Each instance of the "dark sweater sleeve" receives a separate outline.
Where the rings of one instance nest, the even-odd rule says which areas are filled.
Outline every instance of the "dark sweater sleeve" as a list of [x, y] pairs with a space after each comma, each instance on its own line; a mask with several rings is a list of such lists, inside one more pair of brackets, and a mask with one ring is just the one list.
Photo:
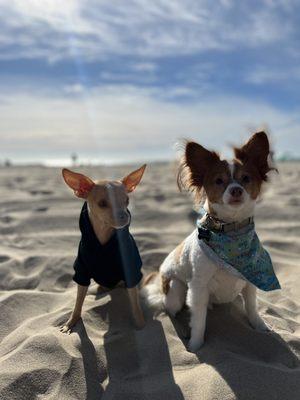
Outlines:
[[122, 261], [122, 266], [125, 284], [127, 288], [131, 288], [136, 286], [141, 280], [143, 276], [141, 270], [142, 265], [142, 261], [136, 244], [134, 239], [128, 231], [125, 229], [118, 232], [118, 237], [119, 247], [121, 255]]
[[81, 252], [82, 242], [80, 242], [79, 247], [78, 254], [76, 259], [74, 263], [74, 268], [75, 272], [73, 276], [73, 281], [82, 286], [88, 286], [90, 285], [90, 281], [91, 279], [90, 274], [83, 260]]

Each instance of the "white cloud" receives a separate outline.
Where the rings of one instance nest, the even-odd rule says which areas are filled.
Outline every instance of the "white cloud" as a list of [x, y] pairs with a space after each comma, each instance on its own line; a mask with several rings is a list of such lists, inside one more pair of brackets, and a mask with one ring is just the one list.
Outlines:
[[128, 86], [105, 86], [81, 93], [77, 91], [75, 96], [63, 98], [43, 95], [17, 94], [5, 97], [5, 103], [0, 100], [1, 144], [0, 157], [23, 158], [27, 153], [34, 159], [54, 159], [66, 157], [75, 150], [82, 157], [98, 158], [101, 162], [111, 160], [128, 161], [136, 159], [173, 157], [173, 145], [180, 138], [187, 137], [194, 138], [206, 146], [222, 150], [227, 143], [238, 143], [246, 139], [249, 131], [267, 123], [272, 129], [276, 146], [281, 152], [299, 148], [299, 136], [300, 122], [297, 113], [283, 112], [263, 103], [255, 103], [239, 97], [206, 97], [204, 101], [192, 104], [176, 104], [166, 101], [156, 89], [139, 89]]
[[12, 1], [0, 0], [0, 25], [2, 29], [0, 36], [0, 42], [9, 47], [0, 54], [1, 59], [26, 57], [31, 58], [43, 57], [52, 62], [63, 59], [70, 58], [76, 49], [77, 54], [88, 60], [93, 60], [107, 57], [112, 54], [122, 55], [138, 55], [148, 57], [157, 57], [169, 55], [188, 54], [210, 50], [223, 50], [233, 49], [237, 46], [254, 47], [291, 41], [293, 32], [297, 27], [291, 18], [289, 24], [283, 23], [281, 12], [293, 12], [279, 2], [274, 6], [273, 2], [256, 6], [249, 2], [233, 3], [229, 1], [215, 1], [213, 4], [207, 0], [175, 0], [171, 2], [167, 0], [134, 0], [109, 2], [102, 0], [70, 0], [66, 1], [52, 0], [10, 0]]
[[135, 63], [132, 67], [133, 70], [140, 72], [154, 72], [157, 70], [157, 66], [155, 63], [151, 62], [142, 62], [138, 63]]
[[258, 85], [269, 83], [285, 83], [289, 86], [294, 86], [295, 82], [300, 80], [300, 68], [297, 66], [285, 66], [281, 68], [277, 66], [257, 66], [259, 67], [254, 67], [246, 74], [245, 79], [248, 82]]
[[71, 85], [66, 85], [64, 88], [64, 93], [69, 94], [81, 94], [83, 93], [85, 89], [83, 85], [79, 84], [75, 84]]

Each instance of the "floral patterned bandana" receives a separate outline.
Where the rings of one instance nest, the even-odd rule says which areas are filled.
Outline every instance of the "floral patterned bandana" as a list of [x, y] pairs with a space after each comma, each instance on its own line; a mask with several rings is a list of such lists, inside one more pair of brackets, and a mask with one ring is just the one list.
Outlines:
[[263, 247], [259, 240], [254, 228], [254, 222], [241, 229], [225, 233], [225, 232], [216, 231], [207, 229], [204, 221], [199, 218], [197, 222], [199, 237], [199, 243], [205, 254], [216, 262], [218, 266], [228, 271], [241, 278], [250, 282], [258, 288], [265, 291], [271, 291], [281, 288], [274, 271], [271, 259], [269, 254]]

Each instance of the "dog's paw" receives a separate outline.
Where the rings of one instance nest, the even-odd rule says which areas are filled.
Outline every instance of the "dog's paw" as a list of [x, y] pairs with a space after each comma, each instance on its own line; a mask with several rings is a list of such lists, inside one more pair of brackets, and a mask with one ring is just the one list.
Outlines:
[[187, 348], [189, 352], [193, 352], [193, 353], [200, 349], [204, 343], [204, 342], [203, 338], [202, 340], [197, 339], [197, 340], [190, 339], [189, 343], [188, 344]]
[[249, 321], [251, 325], [255, 330], [263, 332], [270, 331], [270, 328], [259, 315], [254, 316], [256, 317], [249, 318]]
[[69, 319], [64, 325], [60, 326], [60, 332], [70, 335], [72, 332], [73, 328], [76, 324], [81, 318], [81, 316], [79, 315], [74, 315], [69, 318]]

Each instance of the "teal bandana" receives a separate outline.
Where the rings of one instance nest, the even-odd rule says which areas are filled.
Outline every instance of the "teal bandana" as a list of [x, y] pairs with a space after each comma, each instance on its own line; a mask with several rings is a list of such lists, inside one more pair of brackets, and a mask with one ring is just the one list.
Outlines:
[[201, 247], [208, 257], [214, 260], [220, 267], [225, 269], [239, 277], [250, 282], [258, 288], [265, 291], [271, 291], [281, 288], [273, 269], [272, 261], [268, 252], [263, 247], [259, 240], [254, 228], [254, 222], [237, 231], [232, 231], [226, 233], [212, 230], [208, 230], [202, 221], [198, 220], [197, 224], [199, 231], [199, 242]]

